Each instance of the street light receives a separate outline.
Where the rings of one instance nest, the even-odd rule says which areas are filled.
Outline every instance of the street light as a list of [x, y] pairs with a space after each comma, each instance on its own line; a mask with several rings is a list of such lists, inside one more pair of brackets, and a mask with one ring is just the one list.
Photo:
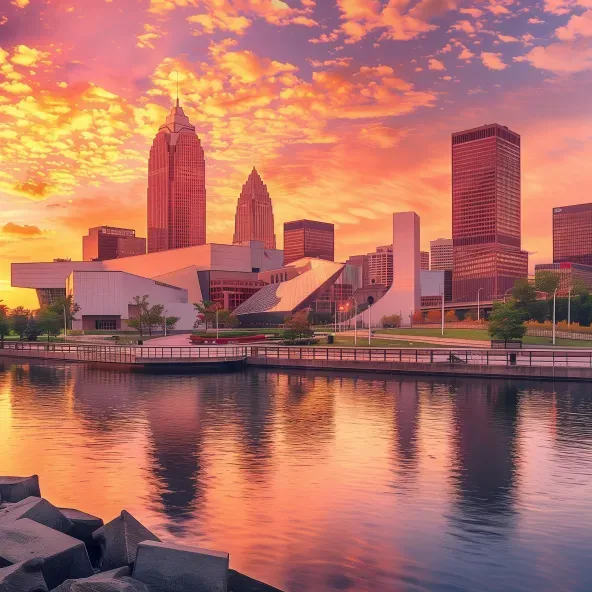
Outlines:
[[165, 308], [164, 310], [164, 337], [168, 336], [167, 335], [167, 312]]
[[219, 337], [219, 312], [220, 308], [218, 305], [216, 308], [216, 338], [218, 341]]
[[67, 340], [67, 325], [66, 306], [64, 302], [63, 306], [64, 316], [64, 342], [68, 341]]
[[508, 293], [509, 292], [513, 290], [513, 287], [512, 287], [507, 290], [506, 291], [504, 294], [503, 298], [503, 302], [506, 303], [506, 296]]
[[357, 346], [357, 311], [358, 305], [356, 300], [355, 297], [351, 297], [354, 304], [354, 317], [353, 315], [354, 323], [354, 346]]
[[568, 291], [568, 330], [569, 330], [571, 322], [571, 295], [572, 287], [570, 287]]
[[444, 284], [439, 284], [439, 288], [441, 292], [441, 301], [442, 305], [441, 316], [441, 335], [444, 336], [444, 323], [445, 319], [444, 314]]
[[480, 321], [480, 292], [484, 289], [480, 287], [477, 293], [477, 308], [478, 316], [477, 321]]
[[552, 340], [552, 344], [555, 345], [556, 341], [556, 301], [557, 287], [554, 291], [553, 300], [553, 321]]

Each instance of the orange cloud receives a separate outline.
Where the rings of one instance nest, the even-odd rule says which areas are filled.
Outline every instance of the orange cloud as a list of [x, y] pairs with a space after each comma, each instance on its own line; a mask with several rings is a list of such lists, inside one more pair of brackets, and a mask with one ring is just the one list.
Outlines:
[[501, 53], [482, 52], [480, 56], [483, 64], [489, 69], [494, 70], [504, 70], [508, 65], [503, 62]]
[[4, 225], [2, 229], [2, 233], [5, 234], [16, 235], [26, 237], [37, 236], [42, 234], [42, 232], [37, 226], [29, 225], [20, 225], [10, 222]]

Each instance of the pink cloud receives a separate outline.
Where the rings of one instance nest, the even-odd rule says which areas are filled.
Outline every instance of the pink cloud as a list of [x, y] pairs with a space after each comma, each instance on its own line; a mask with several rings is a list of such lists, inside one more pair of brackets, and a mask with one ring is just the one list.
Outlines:
[[507, 64], [503, 62], [501, 53], [483, 52], [480, 55], [482, 62], [488, 69], [495, 70], [503, 70], [507, 68]]

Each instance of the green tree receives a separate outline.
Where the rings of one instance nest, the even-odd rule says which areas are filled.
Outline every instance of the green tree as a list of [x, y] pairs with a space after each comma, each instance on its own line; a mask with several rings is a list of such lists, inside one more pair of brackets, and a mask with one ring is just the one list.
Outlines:
[[535, 273], [535, 286], [537, 290], [547, 293], [550, 296], [552, 296], [555, 290], [559, 288], [560, 282], [560, 277], [558, 273], [551, 271], [542, 270]]
[[522, 339], [526, 331], [524, 323], [526, 315], [524, 311], [518, 307], [515, 300], [511, 300], [505, 303], [501, 302], [494, 302], [492, 311], [489, 316], [488, 331], [493, 339], [502, 339], [505, 341]]
[[24, 336], [27, 341], [37, 341], [37, 339], [42, 333], [39, 327], [35, 316], [31, 315], [28, 320], [27, 325], [25, 329]]
[[80, 306], [73, 301], [73, 296], [72, 295], [65, 297], [60, 297], [53, 301], [48, 307], [56, 316], [60, 317], [62, 326], [64, 322], [64, 313], [66, 317], [66, 327], [71, 330], [72, 326], [72, 321], [76, 320], [75, 315], [80, 311]]
[[203, 302], [198, 303], [194, 303], [194, 307], [198, 314], [198, 318], [195, 323], [196, 327], [199, 323], [201, 317], [205, 324], [205, 330], [207, 331], [209, 326], [213, 326], [215, 322], [216, 312], [222, 309], [219, 303], [208, 300], [204, 300]]
[[47, 340], [49, 341], [51, 336], [59, 335], [62, 324], [62, 320], [58, 314], [48, 306], [44, 306], [37, 312], [37, 323], [40, 333], [47, 335]]
[[516, 281], [512, 290], [512, 295], [519, 306], [526, 306], [531, 303], [536, 301], [536, 287], [525, 278], [521, 278]]
[[145, 325], [151, 337], [153, 330], [158, 329], [163, 329], [165, 321], [164, 316], [164, 306], [160, 304], [155, 304], [157, 305], [150, 306], [146, 309], [145, 318]]
[[4, 348], [4, 339], [10, 332], [10, 326], [8, 318], [8, 308], [4, 305], [0, 304], [0, 348]]
[[237, 316], [233, 314], [230, 310], [226, 309], [221, 309], [218, 314], [218, 318], [219, 326], [226, 328], [235, 328], [239, 326], [240, 322]]
[[549, 305], [548, 301], [544, 300], [536, 300], [527, 304], [524, 309], [528, 318], [536, 321], [541, 323], [547, 320], [549, 313]]
[[10, 321], [11, 327], [14, 333], [20, 337], [20, 339], [24, 339], [25, 332], [29, 319], [31, 315], [31, 311], [21, 306], [19, 306], [11, 310], [10, 315]]
[[180, 319], [180, 317], [172, 316], [167, 316], [166, 319], [166, 323], [167, 333], [168, 331], [172, 331], [175, 329], [176, 325]]
[[148, 295], [138, 296], [133, 297], [133, 303], [131, 306], [133, 310], [133, 314], [132, 318], [128, 319], [127, 324], [129, 327], [137, 331], [142, 336], [144, 335], [144, 331], [148, 330], [147, 322], [148, 320], [148, 310], [149, 308]]
[[589, 290], [583, 280], [578, 277], [572, 279], [571, 292], [572, 296], [586, 296], [590, 294]]
[[285, 329], [283, 335], [284, 340], [288, 343], [293, 344], [300, 340], [313, 338], [314, 333], [309, 318], [309, 310], [302, 310], [285, 319]]

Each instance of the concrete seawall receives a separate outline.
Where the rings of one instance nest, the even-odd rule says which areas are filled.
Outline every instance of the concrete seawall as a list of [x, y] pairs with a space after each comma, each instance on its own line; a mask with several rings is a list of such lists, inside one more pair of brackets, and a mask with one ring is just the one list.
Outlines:
[[281, 369], [281, 368], [302, 369], [336, 370], [358, 372], [373, 372], [393, 374], [409, 374], [453, 376], [467, 376], [499, 378], [513, 378], [543, 380], [566, 380], [581, 381], [592, 380], [592, 368], [551, 366], [517, 366], [466, 364], [436, 364], [405, 362], [378, 362], [339, 360], [308, 360], [249, 357], [246, 362], [247, 366]]

